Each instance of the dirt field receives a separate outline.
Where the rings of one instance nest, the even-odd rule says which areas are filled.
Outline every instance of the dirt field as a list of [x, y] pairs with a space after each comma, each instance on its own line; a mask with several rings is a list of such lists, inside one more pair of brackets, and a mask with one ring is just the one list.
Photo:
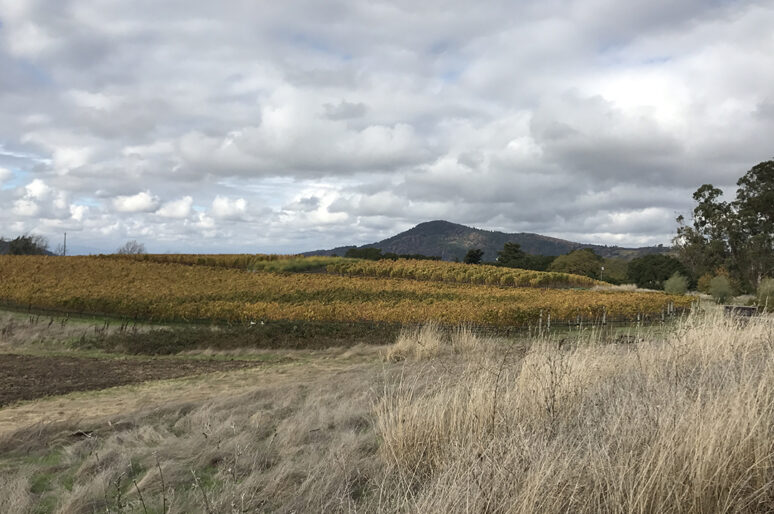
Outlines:
[[144, 360], [122, 359], [106, 359], [75, 357], [47, 357], [11, 354], [0, 354], [0, 407], [20, 401], [79, 391], [94, 390], [154, 380], [175, 378], [217, 371], [226, 371], [257, 366], [256, 361], [212, 361], [181, 359], [164, 359]]

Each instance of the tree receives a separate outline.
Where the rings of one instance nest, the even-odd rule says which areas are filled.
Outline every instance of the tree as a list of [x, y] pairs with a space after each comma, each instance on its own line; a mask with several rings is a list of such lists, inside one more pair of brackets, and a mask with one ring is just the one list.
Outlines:
[[466, 254], [463, 262], [467, 264], [480, 264], [483, 257], [483, 250], [479, 249], [470, 249]]
[[554, 256], [533, 255], [522, 251], [518, 243], [508, 242], [504, 244], [503, 250], [499, 251], [496, 264], [501, 266], [541, 271], [545, 271], [554, 260]]
[[756, 288], [765, 275], [771, 275], [774, 270], [774, 159], [757, 164], [738, 180], [736, 198], [732, 205], [736, 215], [735, 219], [736, 223], [730, 230], [730, 245], [735, 264], [734, 269], [743, 283], [751, 290]]
[[16, 238], [9, 242], [8, 253], [12, 255], [47, 255], [48, 241], [43, 236], [33, 235], [23, 235]]
[[728, 236], [729, 227], [733, 224], [730, 205], [719, 200], [723, 192], [710, 184], [703, 184], [693, 195], [693, 199], [698, 203], [693, 212], [693, 226], [686, 225], [683, 215], [677, 218], [678, 225], [677, 235], [673, 242], [683, 263], [694, 277], [700, 276], [724, 265], [729, 255]]
[[678, 228], [674, 243], [679, 257], [694, 277], [704, 275], [722, 267], [728, 269], [732, 279], [748, 292], [754, 290], [762, 278], [774, 272], [774, 161], [767, 161], [756, 165], [737, 181], [736, 199], [730, 203], [721, 200], [722, 191], [710, 184], [704, 184], [692, 195], [697, 204], [693, 211], [692, 224], [688, 225], [682, 215], [678, 217]]
[[130, 240], [116, 250], [117, 254], [129, 255], [142, 254], [146, 254], [146, 249], [143, 243], [141, 243], [135, 240]]
[[527, 254], [521, 249], [520, 244], [511, 242], [506, 242], [503, 247], [503, 250], [497, 252], [497, 263], [503, 266], [518, 268], [523, 268], [527, 260]]
[[628, 277], [627, 273], [628, 269], [628, 261], [617, 258], [605, 258], [603, 261], [603, 269], [601, 273], [601, 280], [614, 284], [622, 284], [628, 281]]
[[678, 260], [671, 256], [660, 254], [650, 254], [639, 258], [633, 259], [628, 266], [628, 276], [638, 287], [652, 289], [664, 289], [664, 283], [676, 273], [684, 276], [688, 276], [688, 272], [683, 264]]
[[587, 276], [595, 279], [599, 279], [601, 275], [601, 269], [603, 266], [603, 259], [592, 250], [587, 248], [575, 250], [565, 255], [559, 256], [553, 261], [549, 267], [549, 271], [568, 273]]

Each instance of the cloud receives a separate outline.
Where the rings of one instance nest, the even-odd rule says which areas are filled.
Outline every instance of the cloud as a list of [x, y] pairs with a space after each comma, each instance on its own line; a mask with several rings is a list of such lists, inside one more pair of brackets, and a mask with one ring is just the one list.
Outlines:
[[163, 217], [181, 219], [186, 218], [191, 214], [191, 210], [193, 203], [193, 198], [190, 196], [186, 196], [180, 199], [164, 203], [156, 212], [156, 214]]
[[215, 218], [226, 219], [240, 219], [245, 215], [247, 208], [247, 202], [242, 198], [238, 198], [232, 200], [226, 197], [216, 196], [212, 203], [211, 213]]
[[262, 125], [242, 127], [223, 136], [208, 136], [199, 132], [190, 132], [179, 140], [179, 152], [185, 164], [195, 170], [226, 176], [281, 176], [289, 174], [301, 177], [341, 175], [359, 172], [393, 169], [421, 162], [428, 150], [421, 148], [421, 138], [409, 124], [372, 125], [359, 129], [351, 129], [341, 122], [322, 120], [308, 120], [293, 110], [280, 109], [264, 113]]
[[119, 212], [126, 213], [153, 212], [159, 207], [159, 201], [158, 197], [154, 196], [148, 191], [144, 191], [130, 196], [119, 196], [113, 199], [112, 203], [115, 210]]
[[325, 103], [324, 108], [326, 118], [333, 120], [344, 120], [363, 117], [365, 114], [367, 109], [365, 103], [351, 103], [343, 100], [337, 104]]
[[772, 158], [770, 134], [774, 132], [774, 5], [771, 0], [730, 2], [577, 0], [570, 2], [447, 2], [440, 11], [436, 3], [339, 1], [334, 6], [292, 0], [258, 7], [248, 2], [227, 1], [216, 9], [211, 2], [100, 2], [0, 0], [0, 142], [0, 226], [54, 236], [64, 228], [78, 233], [83, 251], [111, 250], [132, 237], [159, 251], [294, 251], [376, 240], [428, 219], [442, 218], [492, 229], [538, 232], [577, 240], [628, 244], [669, 243], [675, 213], [690, 211], [692, 191], [706, 181], [732, 191], [737, 178], [756, 163]]
[[63, 191], [57, 191], [41, 179], [35, 179], [19, 190], [19, 198], [13, 202], [13, 206], [12, 213], [21, 218], [56, 219], [64, 219], [70, 217], [70, 206], [67, 193]]

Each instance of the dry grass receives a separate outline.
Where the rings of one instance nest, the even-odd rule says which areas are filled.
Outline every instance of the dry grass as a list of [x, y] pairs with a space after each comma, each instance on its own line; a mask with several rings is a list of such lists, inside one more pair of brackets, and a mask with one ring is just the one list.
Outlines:
[[470, 354], [479, 351], [491, 351], [494, 347], [495, 340], [491, 338], [483, 338], [476, 335], [469, 327], [463, 326], [450, 330], [443, 330], [438, 324], [431, 322], [421, 326], [402, 330], [395, 343], [391, 345], [383, 352], [383, 356], [386, 361], [395, 362], [406, 360], [421, 360], [463, 354]]
[[693, 318], [686, 320], [668, 341], [621, 345], [599, 345], [589, 341], [562, 348], [548, 340], [536, 343], [522, 361], [509, 363], [488, 357], [473, 360], [464, 372], [439, 378], [435, 386], [420, 392], [405, 383], [391, 390], [377, 407], [377, 423], [383, 442], [379, 452], [400, 480], [406, 499], [401, 507], [422, 512], [767, 512], [774, 510], [774, 336], [772, 324], [758, 319], [745, 326], [720, 318]]
[[[216, 398], [203, 401], [170, 400], [181, 393], [169, 392], [166, 406], [149, 408], [92, 421], [71, 421], [37, 426], [0, 437], [0, 498], [8, 498], [3, 513], [27, 512], [27, 505], [51, 504], [48, 511], [65, 513], [118, 512], [186, 512], [324, 512], [353, 510], [381, 465], [376, 455], [378, 442], [370, 420], [374, 386], [380, 389], [381, 371], [372, 365], [350, 365], [348, 369], [327, 369], [321, 378], [289, 372], [291, 380], [281, 378], [237, 395], [222, 392]], [[47, 475], [46, 487], [32, 487]]]
[[653, 341], [636, 333], [615, 345], [596, 332], [535, 340], [528, 350], [501, 340], [479, 338], [466, 329], [446, 334], [435, 326], [404, 333], [384, 355], [386, 363], [362, 362], [301, 372], [304, 366], [266, 374], [239, 395], [219, 391], [214, 398], [184, 401], [185, 389], [168, 393], [166, 404], [87, 422], [70, 421], [18, 431], [0, 438], [0, 511], [25, 512], [33, 508], [47, 512], [358, 512], [772, 512], [774, 505], [774, 329], [770, 318], [742, 324], [712, 315], [687, 318], [668, 337]]

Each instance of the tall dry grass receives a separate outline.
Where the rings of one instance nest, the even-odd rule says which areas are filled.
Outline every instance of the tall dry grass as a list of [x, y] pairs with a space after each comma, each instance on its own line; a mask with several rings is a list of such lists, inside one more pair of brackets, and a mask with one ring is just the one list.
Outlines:
[[489, 352], [475, 352], [466, 369], [439, 378], [434, 386], [420, 391], [402, 382], [389, 391], [377, 406], [377, 429], [383, 441], [379, 452], [402, 490], [400, 509], [429, 512], [774, 512], [774, 330], [770, 319], [746, 323], [717, 317], [688, 317], [667, 340], [627, 345], [604, 344], [597, 338], [561, 345], [551, 338], [536, 342], [522, 360], [510, 363]]

